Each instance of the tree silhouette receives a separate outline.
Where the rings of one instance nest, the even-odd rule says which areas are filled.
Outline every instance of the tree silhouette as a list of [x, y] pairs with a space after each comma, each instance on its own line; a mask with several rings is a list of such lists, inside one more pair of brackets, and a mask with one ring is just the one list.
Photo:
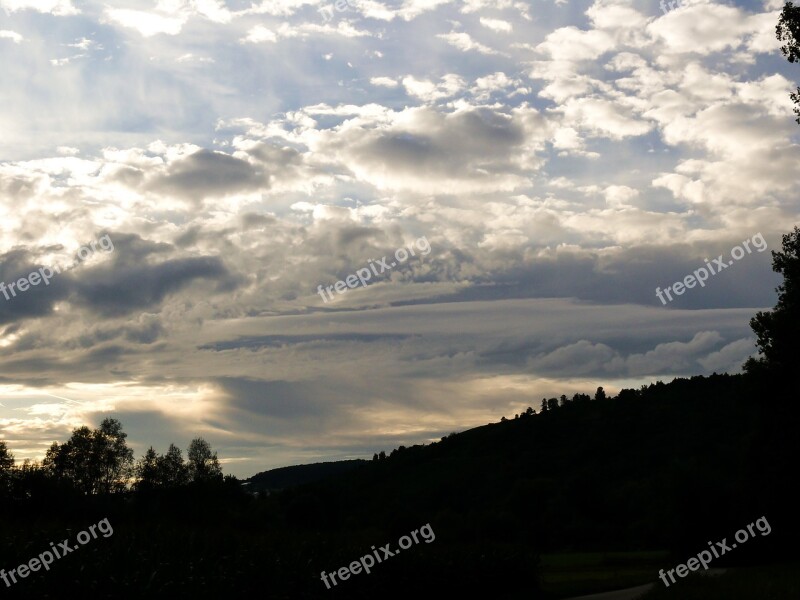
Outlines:
[[152, 446], [148, 448], [145, 454], [136, 465], [135, 470], [138, 482], [134, 485], [137, 490], [148, 491], [159, 487], [158, 474], [158, 464], [157, 466], [158, 455]]
[[604, 390], [603, 387], [598, 387], [595, 394], [594, 399], [596, 401], [602, 401], [606, 399], [606, 395]]
[[107, 418], [102, 421], [100, 428], [93, 432], [94, 441], [99, 461], [100, 478], [98, 489], [99, 493], [108, 493], [126, 490], [128, 480], [133, 471], [133, 450], [128, 447], [126, 442], [127, 434], [122, 431], [122, 425], [117, 419]]
[[187, 451], [188, 461], [188, 469], [189, 479], [194, 482], [222, 481], [223, 476], [216, 452], [212, 452], [210, 444], [202, 438], [199, 437], [192, 440]]
[[756, 335], [760, 356], [749, 358], [743, 367], [750, 374], [763, 374], [783, 380], [792, 374], [793, 368], [797, 364], [796, 349], [800, 336], [800, 230], [796, 225], [794, 230], [782, 237], [782, 251], [772, 251], [772, 269], [783, 275], [784, 281], [775, 289], [778, 293], [778, 300], [774, 310], [765, 312], [760, 311], [750, 321], [751, 327]]
[[[188, 483], [189, 477], [189, 470], [182, 456], [181, 451], [177, 446], [171, 443], [166, 454], [157, 458], [157, 468], [158, 480], [160, 484], [165, 487], [177, 487]], [[214, 458], [216, 461], [216, 453], [214, 453]]]
[[0, 472], [5, 472], [13, 468], [14, 464], [14, 455], [9, 451], [7, 447], [6, 442], [0, 440]]
[[8, 492], [11, 480], [12, 472], [14, 465], [14, 456], [9, 451], [5, 442], [0, 441], [0, 494], [4, 494]]
[[126, 489], [128, 480], [133, 470], [133, 451], [127, 447], [125, 434], [119, 421], [108, 417], [101, 424], [99, 429], [93, 430], [86, 426], [75, 429], [70, 439], [63, 444], [53, 443], [46, 453], [43, 466], [47, 471], [59, 478], [66, 480], [85, 495], [118, 492]]
[[[800, 6], [796, 6], [790, 1], [785, 3], [781, 13], [779, 21], [776, 27], [776, 36], [778, 40], [784, 43], [781, 47], [781, 51], [791, 64], [800, 61]], [[798, 87], [796, 92], [791, 93], [790, 97], [795, 105], [794, 110], [796, 117], [796, 122], [800, 125], [800, 87]]]
[[172, 488], [187, 484], [189, 479], [188, 468], [183, 459], [180, 449], [171, 443], [167, 455], [158, 455], [151, 446], [137, 464], [136, 469], [137, 480], [136, 489], [144, 491], [160, 488]]

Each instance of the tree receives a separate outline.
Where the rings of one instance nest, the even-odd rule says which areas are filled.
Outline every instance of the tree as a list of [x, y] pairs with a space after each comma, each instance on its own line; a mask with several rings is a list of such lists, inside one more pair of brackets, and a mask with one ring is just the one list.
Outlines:
[[187, 451], [188, 461], [188, 471], [189, 479], [194, 482], [222, 481], [223, 476], [216, 452], [212, 452], [210, 444], [200, 437], [192, 440]]
[[598, 387], [595, 394], [594, 399], [596, 401], [602, 401], [606, 399], [606, 395], [604, 390], [603, 387]]
[[544, 397], [542, 400], [540, 413], [543, 413], [548, 411], [548, 404], [546, 399]]
[[[785, 3], [780, 16], [779, 21], [776, 27], [776, 36], [779, 41], [784, 43], [781, 47], [782, 54], [792, 63], [800, 61], [800, 6], [795, 7], [791, 1]], [[800, 125], [800, 87], [798, 87], [796, 92], [790, 93], [790, 98], [795, 105], [794, 110], [796, 117], [796, 122]]]
[[792, 375], [793, 368], [797, 364], [796, 347], [800, 338], [800, 230], [796, 225], [793, 231], [782, 236], [782, 251], [772, 251], [772, 269], [783, 275], [783, 283], [776, 288], [778, 299], [774, 310], [765, 312], [760, 311], [751, 319], [750, 324], [757, 338], [756, 342], [761, 356], [748, 358], [743, 369], [750, 374], [762, 374], [783, 380]]
[[549, 410], [556, 410], [558, 407], [558, 399], [556, 398], [551, 398], [547, 400], [547, 402]]
[[158, 455], [151, 446], [137, 464], [136, 469], [137, 482], [136, 486], [137, 490], [151, 490], [161, 488], [174, 488], [187, 484], [189, 479], [188, 472], [188, 467], [184, 461], [180, 449], [172, 443], [165, 455]]
[[113, 493], [125, 490], [133, 471], [133, 451], [127, 447], [125, 434], [119, 421], [108, 417], [101, 424], [100, 429], [92, 430], [86, 426], [75, 429], [67, 442], [60, 445], [55, 441], [48, 450], [42, 465], [50, 473], [71, 483], [76, 489], [85, 494]]
[[158, 455], [152, 446], [148, 448], [145, 454], [136, 465], [135, 470], [137, 481], [135, 485], [137, 490], [151, 490], [159, 487], [158, 474]]
[[48, 450], [43, 463], [44, 467], [57, 477], [67, 481], [83, 494], [91, 494], [95, 492], [97, 482], [100, 477], [96, 454], [92, 447], [92, 431], [88, 426], [83, 426], [74, 430], [69, 440], [63, 444], [53, 443]]
[[13, 454], [9, 451], [5, 442], [0, 440], [0, 493], [4, 493], [8, 492], [10, 486], [12, 471], [15, 462]]
[[133, 450], [128, 447], [126, 442], [127, 434], [123, 432], [121, 423], [117, 419], [107, 418], [102, 421], [100, 428], [93, 432], [95, 448], [98, 455], [100, 478], [97, 492], [102, 493], [109, 493], [122, 491], [126, 489], [128, 481], [133, 474], [134, 455]]
[[0, 440], [0, 473], [6, 472], [13, 468], [15, 463], [14, 456], [7, 448], [6, 442]]
[[[158, 457], [157, 462], [158, 482], [165, 487], [176, 487], [184, 485], [189, 482], [189, 476], [188, 467], [184, 461], [180, 449], [171, 443], [166, 454]], [[214, 454], [215, 459], [217, 454]]]

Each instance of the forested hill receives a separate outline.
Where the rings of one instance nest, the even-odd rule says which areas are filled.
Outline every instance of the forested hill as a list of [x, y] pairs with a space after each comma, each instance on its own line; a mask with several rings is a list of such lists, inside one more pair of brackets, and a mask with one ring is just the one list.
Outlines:
[[244, 481], [247, 486], [248, 491], [273, 491], [304, 484], [316, 482], [331, 477], [342, 474], [368, 462], [362, 459], [341, 461], [307, 464], [277, 468], [261, 472]]
[[430, 520], [443, 535], [484, 537], [499, 540], [531, 542], [539, 550], [666, 548], [677, 550], [696, 546], [700, 538], [722, 537], [767, 512], [775, 519], [793, 519], [786, 473], [795, 472], [800, 445], [792, 425], [797, 417], [796, 400], [761, 388], [752, 377], [741, 375], [715, 375], [653, 384], [608, 398], [583, 395], [548, 402], [548, 410], [453, 434], [434, 444], [395, 449], [389, 456], [328, 481], [287, 492], [284, 499], [301, 526], [335, 528], [356, 520], [362, 527], [396, 525], [399, 531]]

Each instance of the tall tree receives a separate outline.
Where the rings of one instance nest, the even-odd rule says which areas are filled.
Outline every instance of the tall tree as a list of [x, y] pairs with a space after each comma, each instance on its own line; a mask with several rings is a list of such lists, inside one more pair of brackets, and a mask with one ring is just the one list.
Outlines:
[[136, 463], [135, 472], [137, 480], [135, 486], [136, 490], [147, 491], [160, 487], [158, 477], [158, 455], [152, 446], [147, 450], [142, 458]]
[[[800, 6], [796, 6], [790, 1], [785, 3], [780, 16], [779, 21], [776, 27], [776, 36], [779, 41], [784, 43], [781, 47], [781, 51], [791, 64], [800, 61]], [[790, 93], [790, 97], [795, 105], [794, 110], [797, 123], [800, 124], [800, 87], [798, 87], [796, 92]]]
[[160, 456], [157, 461], [158, 475], [158, 479], [161, 485], [165, 487], [177, 487], [188, 483], [189, 477], [188, 468], [182, 456], [181, 451], [177, 446], [171, 443], [166, 455]]
[[14, 456], [7, 448], [6, 442], [0, 440], [0, 472], [5, 472], [12, 469], [15, 463]]
[[68, 441], [60, 445], [55, 441], [48, 450], [42, 465], [53, 474], [68, 481], [84, 494], [112, 493], [124, 490], [133, 471], [133, 451], [127, 447], [125, 434], [119, 420], [107, 418], [102, 422], [100, 428], [93, 430], [85, 426], [75, 429]]
[[751, 320], [750, 325], [756, 335], [760, 355], [747, 360], [744, 366], [745, 371], [752, 374], [763, 373], [783, 380], [795, 374], [798, 361], [796, 350], [800, 337], [800, 229], [796, 225], [793, 231], [782, 236], [782, 251], [772, 251], [772, 269], [783, 275], [783, 282], [775, 289], [778, 293], [778, 300], [774, 310], [765, 312], [760, 311]]
[[216, 452], [212, 452], [210, 444], [201, 437], [192, 440], [187, 451], [189, 476], [192, 482], [202, 482], [207, 481], [222, 480], [223, 476]]
[[9, 451], [5, 442], [0, 440], [0, 494], [4, 494], [8, 492], [10, 487], [11, 482], [12, 470], [14, 466], [14, 455]]
[[121, 423], [117, 419], [107, 418], [102, 421], [100, 428], [93, 432], [95, 445], [99, 463], [100, 477], [97, 491], [101, 493], [108, 493], [121, 491], [125, 489], [133, 473], [133, 465], [134, 461], [133, 450], [128, 447], [126, 442], [127, 434], [123, 432]]

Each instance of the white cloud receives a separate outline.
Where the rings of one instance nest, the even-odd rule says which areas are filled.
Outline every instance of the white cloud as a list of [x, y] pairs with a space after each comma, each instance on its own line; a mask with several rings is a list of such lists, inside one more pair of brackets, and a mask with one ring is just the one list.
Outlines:
[[409, 95], [414, 96], [425, 102], [432, 102], [442, 98], [450, 97], [465, 89], [465, 82], [460, 76], [453, 74], [449, 74], [442, 77], [441, 83], [436, 84], [428, 80], [418, 80], [411, 76], [407, 76], [403, 78], [402, 83]]
[[13, 31], [7, 30], [0, 30], [0, 39], [8, 39], [17, 44], [19, 44], [24, 38], [19, 34]]
[[446, 34], [437, 34], [437, 37], [445, 40], [451, 45], [462, 51], [467, 52], [473, 50], [483, 54], [498, 54], [498, 52], [485, 45], [473, 40], [469, 34], [464, 32], [451, 32]]
[[624, 185], [613, 185], [607, 187], [604, 191], [607, 205], [612, 208], [623, 208], [631, 206], [630, 202], [639, 196], [639, 191]]
[[130, 9], [118, 9], [108, 8], [106, 12], [107, 17], [112, 21], [124, 27], [135, 29], [144, 37], [151, 37], [158, 34], [175, 35], [179, 34], [187, 20], [187, 16], [165, 16], [150, 12]]
[[393, 78], [385, 77], [372, 77], [369, 82], [373, 85], [382, 87], [395, 88], [399, 86], [399, 82]]
[[49, 13], [58, 16], [67, 16], [80, 14], [79, 10], [73, 6], [71, 0], [0, 0], [0, 5], [8, 11], [13, 12], [29, 9], [42, 13]]
[[246, 37], [241, 40], [244, 42], [254, 43], [269, 42], [276, 42], [278, 38], [277, 34], [263, 25], [257, 25], [250, 29]]
[[500, 19], [496, 19], [481, 17], [480, 22], [483, 26], [497, 32], [512, 32], [512, 25], [508, 22]]

